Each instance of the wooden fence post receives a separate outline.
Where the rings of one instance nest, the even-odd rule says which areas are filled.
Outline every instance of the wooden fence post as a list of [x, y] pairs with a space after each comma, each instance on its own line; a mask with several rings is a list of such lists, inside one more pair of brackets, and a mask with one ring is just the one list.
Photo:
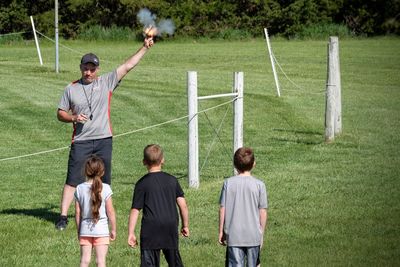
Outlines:
[[326, 96], [325, 123], [325, 142], [329, 143], [333, 141], [335, 136], [335, 121], [337, 121], [337, 115], [336, 110], [337, 106], [336, 101], [337, 103], [337, 82], [338, 84], [337, 77], [338, 77], [337, 72], [338, 71], [337, 66], [337, 37], [330, 37], [328, 45], [328, 68], [327, 73]]
[[335, 136], [341, 134], [342, 130], [342, 113], [341, 92], [341, 78], [340, 67], [339, 42], [338, 37], [330, 37], [330, 42], [332, 46], [333, 57], [335, 69], [335, 106], [334, 127], [334, 132]]

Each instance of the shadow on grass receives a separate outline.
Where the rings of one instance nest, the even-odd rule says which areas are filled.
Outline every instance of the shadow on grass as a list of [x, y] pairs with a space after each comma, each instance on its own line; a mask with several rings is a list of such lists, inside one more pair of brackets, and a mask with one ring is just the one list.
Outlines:
[[274, 128], [273, 131], [284, 132], [298, 134], [308, 135], [312, 135], [323, 136], [323, 133], [317, 131], [309, 130], [300, 130], [290, 129]]
[[1, 210], [0, 214], [17, 215], [30, 216], [50, 222], [55, 223], [58, 218], [60, 214], [51, 210], [57, 207], [54, 205], [49, 205], [49, 207], [45, 208], [25, 209], [18, 209], [14, 208]]
[[300, 144], [311, 145], [318, 145], [324, 143], [324, 134], [320, 132], [316, 131], [308, 130], [304, 130], [284, 129], [277, 128], [272, 130], [275, 131], [285, 133], [291, 133], [295, 135], [281, 137], [277, 137], [271, 138], [274, 140], [280, 142], [291, 142]]

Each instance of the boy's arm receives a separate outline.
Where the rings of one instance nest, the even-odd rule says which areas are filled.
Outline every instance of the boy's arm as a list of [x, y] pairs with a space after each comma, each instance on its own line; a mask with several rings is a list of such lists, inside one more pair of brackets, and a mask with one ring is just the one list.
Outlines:
[[130, 213], [128, 225], [128, 242], [129, 246], [134, 247], [138, 245], [137, 239], [134, 232], [139, 215], [140, 211], [138, 209], [132, 208]]
[[184, 237], [188, 237], [190, 233], [189, 232], [189, 214], [188, 209], [185, 198], [183, 197], [178, 197], [177, 200], [177, 205], [178, 205], [182, 223], [181, 232], [181, 233]]
[[263, 236], [265, 231], [267, 220], [268, 215], [267, 210], [268, 209], [262, 208], [260, 209], [259, 210], [260, 226], [262, 233], [262, 237], [261, 246], [262, 248], [263, 242]]
[[106, 209], [107, 217], [108, 217], [111, 228], [110, 235], [110, 240], [114, 241], [116, 238], [116, 217], [114, 208], [112, 202], [112, 197], [110, 196], [106, 201]]
[[223, 228], [224, 228], [225, 208], [226, 207], [221, 206], [220, 205], [219, 214], [219, 236], [218, 240], [221, 245], [226, 245], [224, 232]]
[[80, 220], [81, 212], [79, 202], [75, 200], [75, 219], [77, 231], [78, 237], [79, 239], [80, 229]]

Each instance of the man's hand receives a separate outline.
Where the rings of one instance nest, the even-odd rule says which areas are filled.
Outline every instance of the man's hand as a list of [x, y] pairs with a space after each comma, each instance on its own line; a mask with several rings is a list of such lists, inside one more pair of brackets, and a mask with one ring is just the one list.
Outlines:
[[84, 124], [88, 119], [87, 115], [83, 114], [80, 114], [76, 116], [73, 115], [73, 117], [72, 121], [78, 123]]
[[154, 42], [153, 37], [146, 37], [144, 40], [144, 44], [143, 46], [148, 49], [149, 48], [152, 46], [153, 46]]

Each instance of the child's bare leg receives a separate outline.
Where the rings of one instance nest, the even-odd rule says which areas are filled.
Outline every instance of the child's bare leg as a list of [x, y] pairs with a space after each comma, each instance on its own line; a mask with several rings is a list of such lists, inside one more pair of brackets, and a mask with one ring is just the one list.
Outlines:
[[80, 267], [85, 267], [89, 266], [91, 259], [92, 245], [83, 245], [85, 246], [81, 246], [81, 256]]
[[96, 257], [96, 263], [98, 267], [105, 267], [106, 265], [106, 257], [108, 250], [108, 245], [97, 245], [96, 247], [95, 245]]

